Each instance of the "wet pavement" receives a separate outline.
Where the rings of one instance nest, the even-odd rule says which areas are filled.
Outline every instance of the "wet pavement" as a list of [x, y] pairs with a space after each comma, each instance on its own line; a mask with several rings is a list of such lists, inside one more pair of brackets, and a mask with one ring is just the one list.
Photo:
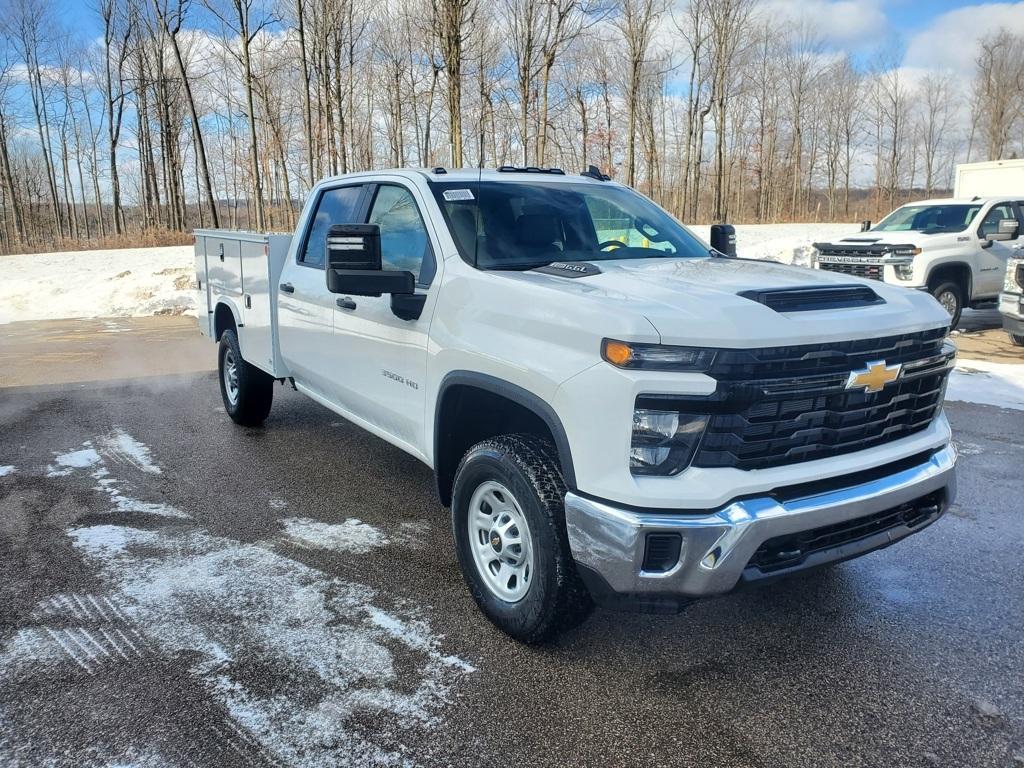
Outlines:
[[[676, 618], [597, 612], [583, 626], [546, 647], [524, 648], [498, 632], [477, 611], [456, 568], [447, 513], [436, 501], [430, 470], [283, 386], [264, 429], [239, 429], [223, 415], [214, 374], [181, 369], [212, 366], [214, 345], [185, 337], [182, 329], [139, 330], [90, 335], [76, 364], [63, 355], [22, 368], [15, 387], [0, 387], [0, 765], [139, 766], [357, 765], [744, 766], [1021, 766], [1024, 762], [1024, 589], [1023, 412], [956, 403], [947, 406], [961, 452], [959, 503], [931, 528], [892, 547], [828, 570], [696, 604]], [[0, 358], [31, 334], [5, 325], [0, 332]], [[110, 357], [127, 361], [114, 378], [103, 374]], [[153, 348], [144, 361], [130, 350]]]

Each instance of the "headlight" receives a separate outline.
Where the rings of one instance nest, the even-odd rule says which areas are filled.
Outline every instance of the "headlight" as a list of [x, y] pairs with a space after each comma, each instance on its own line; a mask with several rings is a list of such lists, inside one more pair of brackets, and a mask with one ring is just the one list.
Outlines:
[[630, 456], [630, 470], [635, 475], [676, 475], [689, 464], [707, 424], [708, 415], [683, 413], [676, 411], [638, 407], [634, 409]]
[[893, 249], [891, 252], [892, 255], [900, 257], [915, 256], [921, 253], [922, 251], [921, 247], [911, 246], [902, 246]]
[[626, 342], [609, 339], [602, 340], [601, 355], [604, 360], [619, 368], [673, 371], [707, 371], [716, 356], [714, 350], [699, 348], [653, 344]]
[[913, 264], [898, 264], [893, 266], [897, 278], [903, 280], [910, 280], [913, 276]]

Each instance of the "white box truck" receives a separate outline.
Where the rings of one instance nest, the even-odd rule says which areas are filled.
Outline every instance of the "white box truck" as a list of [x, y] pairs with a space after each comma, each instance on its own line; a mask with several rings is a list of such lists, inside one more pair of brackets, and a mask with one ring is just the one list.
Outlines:
[[956, 165], [956, 175], [954, 197], [959, 199], [982, 198], [1001, 196], [1024, 198], [1024, 159], [999, 160]]

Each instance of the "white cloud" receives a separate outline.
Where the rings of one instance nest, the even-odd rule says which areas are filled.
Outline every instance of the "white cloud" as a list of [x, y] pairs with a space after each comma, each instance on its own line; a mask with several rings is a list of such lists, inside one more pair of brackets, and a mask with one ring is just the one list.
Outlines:
[[767, 0], [762, 7], [766, 18], [795, 23], [804, 22], [814, 29], [826, 45], [844, 48], [856, 48], [864, 45], [875, 44], [886, 36], [889, 30], [889, 23], [878, 0]]
[[950, 69], [960, 78], [969, 78], [973, 76], [979, 40], [986, 35], [1001, 30], [1016, 34], [1024, 34], [1024, 2], [1012, 3], [990, 3], [967, 6], [950, 11], [937, 17], [925, 28], [910, 37], [907, 48], [905, 62], [906, 66], [930, 69]]

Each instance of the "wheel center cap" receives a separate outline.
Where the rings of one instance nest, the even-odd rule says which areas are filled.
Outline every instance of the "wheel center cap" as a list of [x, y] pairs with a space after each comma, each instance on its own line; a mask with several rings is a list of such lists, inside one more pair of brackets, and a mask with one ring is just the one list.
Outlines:
[[496, 532], [491, 531], [490, 536], [490, 543], [495, 552], [501, 552], [503, 547], [500, 535]]

